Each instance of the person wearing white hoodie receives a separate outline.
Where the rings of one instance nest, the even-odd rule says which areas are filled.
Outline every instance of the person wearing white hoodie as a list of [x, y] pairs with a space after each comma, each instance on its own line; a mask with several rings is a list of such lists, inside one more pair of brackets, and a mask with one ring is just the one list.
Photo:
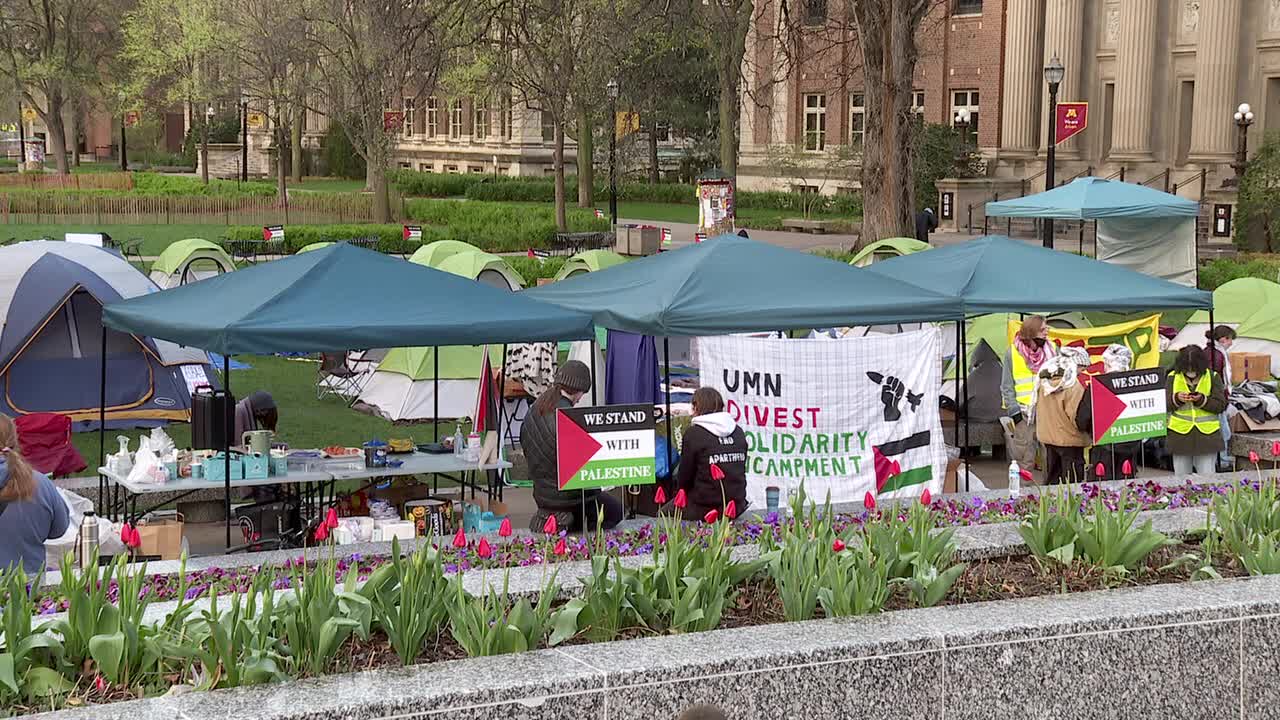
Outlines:
[[[746, 491], [747, 444], [744, 432], [724, 409], [724, 399], [714, 388], [702, 387], [695, 392], [692, 399], [693, 418], [691, 426], [684, 433], [679, 464], [676, 472], [677, 490], [685, 493], [685, 507], [679, 511], [685, 520], [702, 520], [712, 510], [723, 516], [730, 502], [734, 504], [735, 516], [747, 508]], [[676, 513], [674, 499], [662, 511]]]

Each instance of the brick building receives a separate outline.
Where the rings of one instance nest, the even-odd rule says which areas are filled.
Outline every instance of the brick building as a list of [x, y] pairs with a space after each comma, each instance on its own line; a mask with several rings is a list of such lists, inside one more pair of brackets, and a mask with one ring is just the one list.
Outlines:
[[[811, 179], [800, 183], [779, 176], [773, 160], [780, 146], [803, 149], [820, 166], [837, 146], [848, 146], [856, 163], [865, 110], [861, 57], [852, 23], [841, 0], [805, 0], [798, 33], [779, 31], [780, 0], [763, 2], [748, 37], [742, 101], [739, 183], [743, 189], [780, 189], [802, 184], [810, 191], [835, 192], [857, 188], [857, 169], [832, 177], [820, 187]], [[1003, 26], [1006, 3], [1025, 0], [937, 0], [922, 24], [912, 103], [923, 122], [951, 124], [960, 109], [969, 110], [976, 145], [985, 155], [993, 155], [999, 146], [1002, 99]]]

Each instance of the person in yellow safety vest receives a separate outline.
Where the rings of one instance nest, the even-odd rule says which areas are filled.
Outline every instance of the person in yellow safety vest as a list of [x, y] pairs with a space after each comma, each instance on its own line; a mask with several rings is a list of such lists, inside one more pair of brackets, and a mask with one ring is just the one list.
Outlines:
[[1048, 338], [1049, 327], [1044, 317], [1039, 315], [1032, 315], [1025, 318], [1004, 357], [1001, 390], [1005, 415], [1018, 424], [1028, 419], [1034, 393], [1036, 377], [1042, 365], [1057, 354], [1058, 350]]
[[1204, 349], [1198, 346], [1188, 346], [1180, 350], [1167, 382], [1167, 405], [1170, 410], [1167, 426], [1166, 446], [1172, 456], [1175, 475], [1185, 476], [1192, 473], [1211, 474], [1216, 472], [1217, 455], [1225, 448], [1219, 415], [1226, 409], [1227, 402], [1225, 386], [1221, 377], [1209, 369], [1209, 359]]

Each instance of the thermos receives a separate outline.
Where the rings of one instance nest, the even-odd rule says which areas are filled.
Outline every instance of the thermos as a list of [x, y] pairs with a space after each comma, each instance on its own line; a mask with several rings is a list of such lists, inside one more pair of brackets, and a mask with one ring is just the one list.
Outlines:
[[94, 512], [91, 510], [86, 512], [79, 527], [79, 536], [77, 544], [78, 564], [83, 569], [86, 563], [95, 561], [99, 545], [99, 527], [98, 520]]

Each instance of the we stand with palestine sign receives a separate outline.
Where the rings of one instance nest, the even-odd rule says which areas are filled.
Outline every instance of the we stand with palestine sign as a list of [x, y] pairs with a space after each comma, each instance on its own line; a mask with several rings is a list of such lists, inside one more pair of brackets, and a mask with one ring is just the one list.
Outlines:
[[1165, 376], [1157, 368], [1099, 375], [1094, 377], [1090, 385], [1092, 408], [1093, 440], [1095, 445], [1106, 445], [1166, 436], [1167, 409]]
[[561, 409], [557, 411], [557, 449], [558, 487], [562, 490], [577, 490], [624, 485], [655, 484], [655, 424], [652, 406], [640, 404], [595, 407]]

